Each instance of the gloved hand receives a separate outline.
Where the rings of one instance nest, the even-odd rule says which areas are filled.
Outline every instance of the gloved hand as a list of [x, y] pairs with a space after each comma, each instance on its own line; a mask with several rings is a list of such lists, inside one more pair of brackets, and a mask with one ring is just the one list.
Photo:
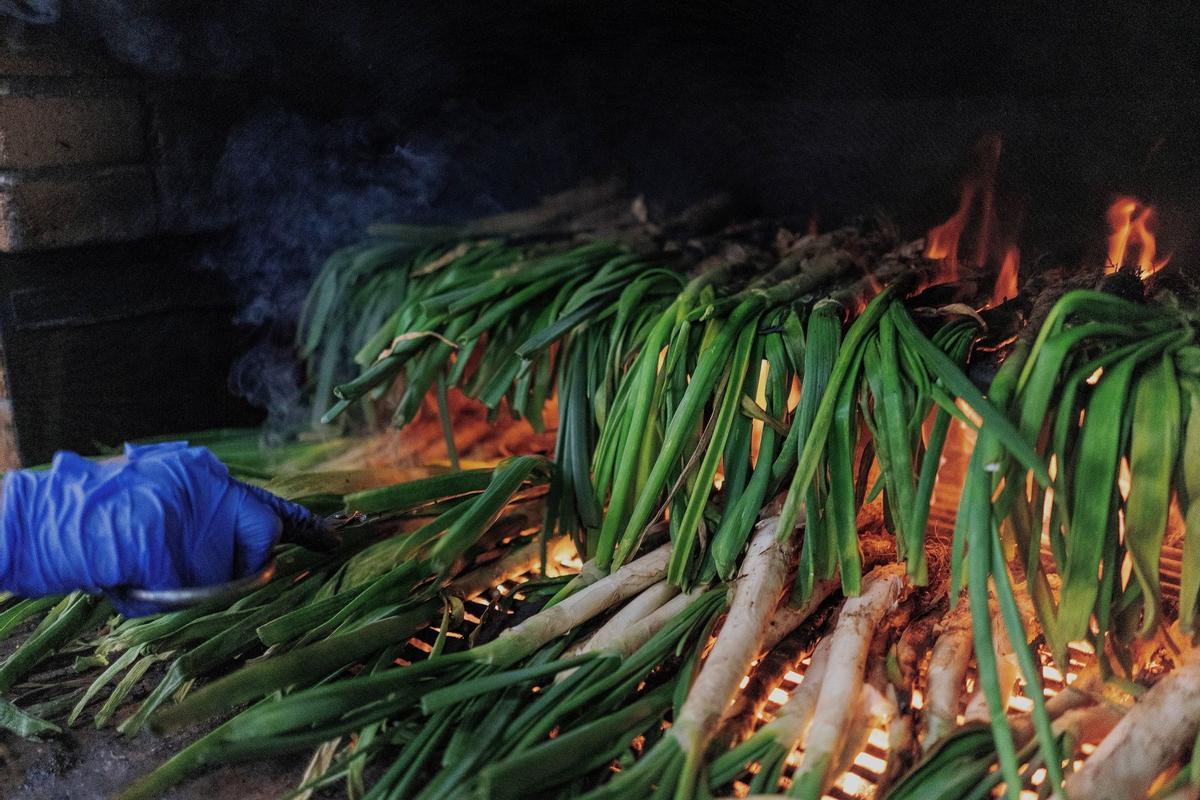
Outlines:
[[[48, 471], [15, 471], [5, 476], [0, 534], [0, 588], [25, 597], [77, 591], [100, 592], [121, 587], [163, 589], [218, 584], [261, 570], [280, 535], [306, 546], [321, 548], [337, 542], [322, 521], [304, 508], [234, 479], [209, 450], [177, 442], [143, 446], [126, 445], [124, 457], [94, 463], [68, 451], [57, 453]], [[135, 616], [161, 610], [142, 604], [123, 603], [114, 599], [121, 614]]]

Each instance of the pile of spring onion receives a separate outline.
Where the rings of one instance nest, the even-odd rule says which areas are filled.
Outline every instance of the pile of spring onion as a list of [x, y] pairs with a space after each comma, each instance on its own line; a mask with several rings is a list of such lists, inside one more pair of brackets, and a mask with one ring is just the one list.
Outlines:
[[[454, 396], [556, 432], [553, 458], [524, 453], [485, 468], [449, 469], [419, 480], [346, 489], [345, 476], [314, 471], [311, 459], [266, 485], [317, 508], [367, 514], [334, 554], [282, 551], [280, 575], [268, 586], [229, 605], [121, 621], [94, 598], [4, 601], [0, 636], [38, 619], [36, 630], [0, 667], [0, 725], [31, 736], [88, 718], [107, 725], [147, 673], [162, 678], [120, 721], [125, 733], [172, 730], [210, 719], [220, 724], [124, 791], [125, 800], [155, 797], [200, 770], [289, 753], [316, 753], [294, 796], [339, 786], [352, 798], [603, 797], [826, 796], [871, 742], [885, 754], [874, 777], [879, 797], [989, 797], [1184, 797], [1200, 788], [1200, 666], [1192, 648], [1200, 583], [1200, 320], [1193, 299], [1139, 284], [1141, 301], [1089, 289], [1067, 291], [1015, 341], [999, 341], [991, 326], [1034, 306], [1022, 299], [979, 314], [971, 302], [935, 303], [937, 266], [879, 226], [800, 236], [763, 224], [674, 237], [640, 223], [598, 235], [569, 231], [391, 229], [331, 259], [310, 294], [300, 340], [325, 425], [387, 413], [398, 427], [437, 416], [455, 464]], [[507, 575], [527, 576], [505, 592], [506, 617], [469, 624], [462, 604]], [[804, 682], [760, 724], [769, 696], [802, 664]], [[58, 695], [43, 689], [48, 665], [87, 677]], [[1042, 690], [1046, 668], [1078, 676], [1050, 698]], [[1170, 561], [1179, 574], [1178, 598], [1164, 594], [1160, 573]], [[572, 553], [583, 567], [559, 574]], [[952, 512], [936, 520], [937, 496]], [[1099, 749], [1079, 767], [1085, 744]]]

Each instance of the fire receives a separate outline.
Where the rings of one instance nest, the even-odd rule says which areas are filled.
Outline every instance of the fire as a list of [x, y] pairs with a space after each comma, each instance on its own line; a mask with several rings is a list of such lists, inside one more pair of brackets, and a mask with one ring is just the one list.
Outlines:
[[871, 293], [868, 301], [883, 290], [883, 285], [872, 273], [868, 272], [863, 276], [867, 286], [867, 292]]
[[[990, 135], [982, 138], [977, 145], [971, 170], [963, 181], [957, 209], [945, 222], [930, 229], [926, 238], [925, 258], [941, 261], [940, 278], [952, 283], [959, 279], [959, 264], [967, 261], [978, 268], [996, 267], [995, 259], [999, 257], [997, 280], [988, 304], [994, 306], [1016, 296], [1018, 287], [1019, 249], [1012, 243], [1020, 221], [1008, 220], [1008, 225], [1002, 226], [998, 217], [994, 185], [1001, 151], [1000, 136]], [[969, 225], [973, 225], [974, 243], [964, 251], [959, 246]]]
[[944, 273], [948, 281], [958, 280], [958, 249], [959, 241], [969, 216], [976, 190], [975, 186], [969, 183], [963, 187], [959, 207], [947, 221], [930, 229], [928, 233], [925, 254], [926, 258], [944, 261]]
[[1132, 245], [1137, 247], [1137, 265], [1140, 276], [1144, 279], [1155, 273], [1169, 262], [1170, 254], [1156, 261], [1156, 241], [1154, 231], [1156, 224], [1154, 208], [1132, 197], [1122, 195], [1111, 205], [1106, 215], [1109, 228], [1107, 273], [1115, 272], [1130, 259]]
[[872, 299], [882, 291], [883, 285], [872, 273], [866, 272], [858, 282], [858, 287], [850, 299], [849, 304], [853, 306], [853, 317], [857, 317], [866, 307]]
[[1019, 249], [1015, 246], [1009, 246], [1006, 250], [1001, 265], [994, 289], [990, 305], [994, 307], [1018, 295], [1018, 275], [1020, 256]]

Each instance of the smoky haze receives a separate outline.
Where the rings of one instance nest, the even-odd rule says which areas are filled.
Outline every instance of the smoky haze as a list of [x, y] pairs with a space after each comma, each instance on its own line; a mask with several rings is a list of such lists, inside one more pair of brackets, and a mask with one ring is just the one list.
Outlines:
[[24, 19], [51, 23], [96, 42], [145, 78], [156, 119], [155, 147], [164, 229], [215, 233], [200, 256], [201, 265], [228, 274], [238, 303], [237, 323], [258, 330], [258, 342], [232, 367], [230, 390], [269, 412], [271, 428], [291, 428], [307, 420], [292, 343], [296, 318], [316, 271], [332, 251], [362, 239], [368, 225], [377, 221], [446, 222], [488, 214], [533, 202], [594, 172], [595, 163], [576, 163], [593, 151], [554, 109], [535, 110], [530, 104], [496, 108], [471, 97], [436, 96], [427, 90], [448, 80], [436, 64], [415, 64], [402, 59], [413, 43], [380, 36], [373, 4], [350, 2], [331, 16], [325, 3], [163, 3], [132, 0], [69, 1], [59, 14], [51, 3], [25, 7]]

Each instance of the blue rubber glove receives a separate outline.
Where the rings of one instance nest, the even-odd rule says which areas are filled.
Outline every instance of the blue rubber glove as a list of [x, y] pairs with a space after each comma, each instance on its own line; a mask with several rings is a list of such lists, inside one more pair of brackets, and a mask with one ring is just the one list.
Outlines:
[[[328, 546], [332, 539], [323, 522], [302, 507], [234, 479], [209, 450], [177, 442], [142, 446], [126, 445], [124, 457], [94, 463], [68, 451], [57, 453], [48, 471], [15, 471], [4, 477], [3, 518], [0, 527], [0, 588], [27, 597], [66, 593], [75, 590], [102, 592], [120, 587], [163, 589], [218, 584], [261, 570], [281, 535], [306, 546]], [[151, 613], [162, 609], [116, 601], [118, 610], [127, 617]]]

